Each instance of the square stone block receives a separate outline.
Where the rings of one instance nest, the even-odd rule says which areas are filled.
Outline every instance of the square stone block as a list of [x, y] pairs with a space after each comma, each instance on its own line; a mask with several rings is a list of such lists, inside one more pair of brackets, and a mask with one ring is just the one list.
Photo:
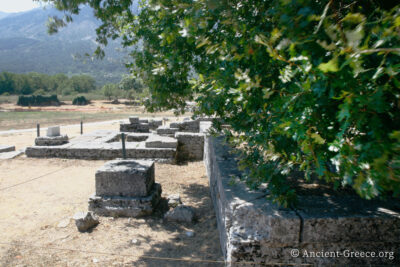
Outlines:
[[48, 127], [47, 130], [47, 136], [50, 137], [56, 136], [60, 136], [60, 126], [56, 126], [52, 127]]
[[141, 197], [148, 196], [154, 182], [154, 177], [155, 173], [153, 161], [139, 160], [114, 160], [107, 163], [97, 171], [95, 175], [96, 191], [96, 196], [109, 196], [132, 197]]
[[139, 117], [135, 116], [131, 116], [130, 118], [129, 116], [129, 120], [131, 124], [138, 124], [139, 122]]

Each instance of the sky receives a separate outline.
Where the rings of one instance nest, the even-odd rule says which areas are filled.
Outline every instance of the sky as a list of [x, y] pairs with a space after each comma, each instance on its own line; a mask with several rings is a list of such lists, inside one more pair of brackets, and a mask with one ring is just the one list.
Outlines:
[[27, 11], [31, 9], [36, 8], [41, 6], [40, 3], [36, 2], [32, 0], [0, 0], [0, 11], [10, 13], [16, 12]]

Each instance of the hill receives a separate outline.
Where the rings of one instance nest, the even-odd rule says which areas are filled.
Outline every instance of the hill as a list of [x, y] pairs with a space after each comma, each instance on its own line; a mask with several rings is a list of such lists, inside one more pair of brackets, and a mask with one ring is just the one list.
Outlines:
[[74, 17], [74, 22], [62, 29], [56, 35], [48, 35], [46, 24], [49, 16], [57, 16], [62, 17], [62, 13], [52, 8], [43, 9], [39, 8], [26, 12], [9, 14], [0, 12], [0, 72], [5, 71], [16, 73], [38, 72], [48, 74], [64, 73], [68, 75], [81, 74], [87, 74], [93, 76], [99, 84], [103, 84], [107, 82], [118, 82], [126, 71], [123, 63], [125, 54], [121, 51], [120, 46], [118, 42], [110, 42], [106, 50], [106, 57], [102, 60], [93, 60], [83, 55], [87, 53], [91, 54], [97, 48], [95, 28], [100, 24], [94, 17], [91, 10], [84, 6], [79, 16]]

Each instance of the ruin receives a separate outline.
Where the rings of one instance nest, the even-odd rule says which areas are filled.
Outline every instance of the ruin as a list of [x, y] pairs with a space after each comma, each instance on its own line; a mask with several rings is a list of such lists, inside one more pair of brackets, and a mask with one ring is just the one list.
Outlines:
[[144, 133], [148, 133], [151, 131], [149, 130], [154, 130], [156, 129], [163, 124], [162, 120], [155, 120], [141, 119], [136, 116], [132, 116], [134, 117], [129, 117], [129, 123], [121, 123], [120, 126], [120, 131], [123, 132], [129, 132]]
[[[103, 159], [110, 160], [123, 157], [121, 138], [121, 133], [125, 133], [125, 145], [126, 157], [130, 159], [150, 159], [159, 162], [165, 162], [174, 163], [177, 159], [178, 161], [193, 160], [203, 160], [204, 138], [204, 133], [199, 133], [201, 120], [192, 120], [174, 123], [169, 126], [162, 126], [162, 121], [158, 120], [147, 120], [136, 117], [129, 117], [129, 123], [120, 123], [121, 132], [104, 130], [95, 131], [68, 140], [67, 136], [49, 136], [36, 138], [35, 145], [26, 149], [26, 154], [28, 157], [51, 158], [51, 157], [77, 159]], [[59, 129], [54, 129], [55, 134], [59, 134]], [[157, 129], [149, 131], [150, 129], [157, 127]]]
[[97, 171], [95, 176], [96, 192], [93, 196], [89, 198], [89, 211], [93, 211], [96, 214], [104, 216], [123, 217], [139, 217], [151, 214], [161, 198], [161, 185], [156, 183], [154, 178], [155, 174], [154, 161], [134, 160], [114, 160], [107, 163]]
[[10, 152], [15, 151], [15, 146], [5, 145], [0, 145], [0, 153]]
[[42, 136], [38, 136], [35, 140], [35, 145], [38, 146], [60, 146], [68, 143], [69, 139], [67, 135], [61, 135], [60, 130], [60, 126], [56, 126], [52, 127], [48, 127], [46, 136], [40, 137]]
[[[255, 265], [271, 265], [283, 263], [290, 264], [309, 264], [318, 266], [329, 265], [362, 265], [373, 264], [380, 265], [385, 264], [396, 265], [400, 264], [400, 258], [392, 254], [398, 252], [400, 237], [400, 203], [396, 201], [381, 202], [364, 200], [355, 195], [310, 194], [300, 195], [298, 208], [282, 208], [266, 198], [268, 192], [261, 190], [251, 190], [239, 178], [243, 174], [238, 169], [237, 161], [228, 146], [223, 143], [223, 138], [207, 137], [205, 147], [205, 162], [210, 182], [210, 188], [220, 234], [221, 247], [228, 266], [235, 266], [245, 262], [251, 262]], [[381, 252], [392, 253], [391, 257], [388, 253], [385, 257], [348, 257], [346, 252]], [[332, 257], [309, 257], [309, 252], [322, 252], [320, 251], [342, 253], [338, 256]]]

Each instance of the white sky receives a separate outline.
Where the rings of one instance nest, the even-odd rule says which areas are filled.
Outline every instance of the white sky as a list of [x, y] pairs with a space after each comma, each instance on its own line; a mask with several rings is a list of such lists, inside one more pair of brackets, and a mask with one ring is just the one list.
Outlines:
[[26, 11], [41, 6], [39, 2], [35, 2], [32, 0], [0, 0], [0, 11], [9, 13], [16, 12]]

